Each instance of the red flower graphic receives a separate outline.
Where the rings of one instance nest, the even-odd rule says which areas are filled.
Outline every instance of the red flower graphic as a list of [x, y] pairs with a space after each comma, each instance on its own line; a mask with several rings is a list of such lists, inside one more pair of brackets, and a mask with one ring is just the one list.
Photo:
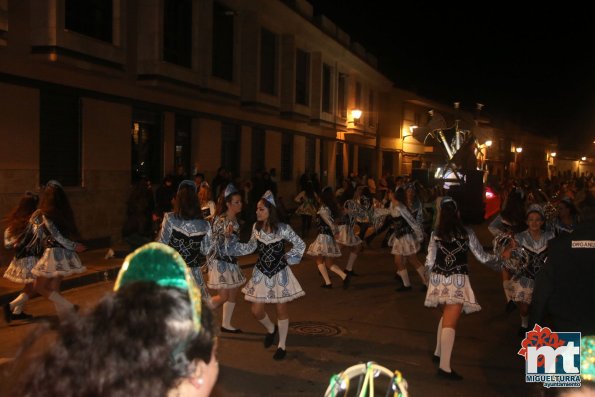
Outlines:
[[[567, 342], [559, 338], [558, 334], [553, 332], [547, 327], [541, 327], [535, 323], [534, 329], [528, 332], [526, 338], [521, 343], [522, 348], [518, 352], [517, 354], [527, 359], [527, 348], [531, 346], [538, 348], [544, 346], [549, 346], [555, 349], [563, 345]], [[544, 357], [539, 355], [538, 359], [537, 366], [541, 368], [544, 364]]]

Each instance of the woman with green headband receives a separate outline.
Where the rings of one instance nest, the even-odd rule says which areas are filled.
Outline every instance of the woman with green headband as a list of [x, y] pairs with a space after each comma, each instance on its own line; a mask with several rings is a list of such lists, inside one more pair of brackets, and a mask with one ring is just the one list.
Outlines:
[[[175, 250], [160, 243], [150, 243], [140, 248], [126, 258], [112, 294], [108, 294], [90, 312], [70, 317], [57, 331], [46, 336], [47, 326], [39, 329], [29, 337], [9, 379], [17, 379], [9, 395], [26, 397], [39, 396], [73, 397], [78, 396], [141, 396], [145, 397], [186, 396], [204, 397], [210, 394], [218, 375], [218, 364], [216, 356], [216, 341], [212, 313], [201, 298], [200, 291], [183, 260]], [[44, 353], [37, 356], [40, 347]], [[50, 337], [53, 343], [47, 343]]]

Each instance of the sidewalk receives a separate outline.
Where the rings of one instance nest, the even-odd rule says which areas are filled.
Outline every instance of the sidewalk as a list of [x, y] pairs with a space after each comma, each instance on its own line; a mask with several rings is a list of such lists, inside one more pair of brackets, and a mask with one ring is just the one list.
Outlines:
[[[61, 291], [62, 291], [104, 281], [113, 280], [117, 277], [118, 272], [124, 260], [119, 258], [104, 259], [108, 248], [100, 248], [102, 249], [89, 250], [79, 254], [81, 261], [86, 268], [85, 272], [66, 277], [61, 284]], [[2, 277], [8, 265], [0, 266], [0, 306], [16, 298], [24, 285], [16, 283]], [[256, 258], [255, 254], [238, 258], [238, 262], [241, 268], [247, 268], [254, 265]]]

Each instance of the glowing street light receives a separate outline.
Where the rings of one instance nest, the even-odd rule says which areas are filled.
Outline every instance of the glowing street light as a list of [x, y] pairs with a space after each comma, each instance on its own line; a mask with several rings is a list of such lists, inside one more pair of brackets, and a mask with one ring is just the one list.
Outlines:
[[586, 161], [588, 159], [586, 158], [588, 157], [585, 156], [581, 157], [582, 162], [583, 161]]
[[551, 157], [555, 158], [557, 154], [556, 152], [551, 152], [550, 155]]
[[522, 147], [518, 147], [515, 149], [517, 153], [521, 153], [523, 150], [523, 148]]
[[485, 144], [487, 147], [491, 147], [493, 143], [492, 140], [487, 140], [485, 143]]

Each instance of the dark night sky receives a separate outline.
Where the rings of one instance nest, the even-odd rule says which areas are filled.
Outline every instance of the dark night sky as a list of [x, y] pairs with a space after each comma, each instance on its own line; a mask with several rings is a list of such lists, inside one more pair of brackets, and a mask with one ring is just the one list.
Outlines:
[[310, 0], [316, 14], [324, 14], [379, 59], [379, 69], [399, 86], [429, 98], [449, 103], [459, 101], [464, 110], [473, 111], [476, 101], [485, 104], [484, 110], [488, 115], [499, 116], [512, 121], [537, 134], [548, 136], [558, 136], [561, 148], [571, 148], [588, 144], [593, 150], [595, 137], [595, 29], [587, 11], [571, 5], [572, 11], [562, 9], [563, 3], [556, 3], [554, 8], [546, 9], [543, 2], [521, 6], [504, 2], [480, 2], [461, 4], [456, 2], [404, 1], [388, 2], [345, 0]]

